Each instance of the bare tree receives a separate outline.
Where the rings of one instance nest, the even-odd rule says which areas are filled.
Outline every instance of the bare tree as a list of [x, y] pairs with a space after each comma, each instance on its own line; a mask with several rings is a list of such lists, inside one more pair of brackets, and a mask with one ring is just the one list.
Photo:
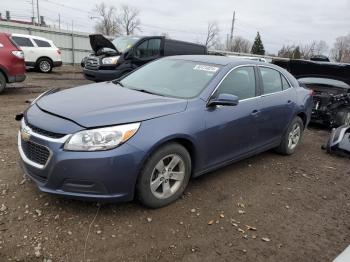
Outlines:
[[317, 42], [316, 43], [314, 51], [315, 55], [324, 55], [328, 53], [329, 47], [325, 41], [322, 40]]
[[350, 33], [349, 35], [336, 38], [336, 41], [333, 48], [332, 47], [331, 54], [332, 58], [337, 62], [350, 62]]
[[121, 12], [118, 16], [118, 21], [122, 29], [126, 35], [130, 35], [135, 33], [137, 31], [141, 31], [140, 25], [141, 23], [139, 17], [138, 19], [140, 11], [136, 8], [125, 5], [124, 4], [121, 8]]
[[252, 45], [252, 43], [248, 40], [240, 36], [236, 36], [233, 40], [231, 44], [227, 49], [233, 52], [248, 53], [250, 52]]
[[[278, 52], [278, 56], [280, 57], [289, 58], [293, 58], [293, 55], [296, 48], [296, 46], [292, 45], [285, 45], [287, 46], [283, 46]], [[300, 47], [299, 50], [300, 52]]]
[[208, 22], [207, 30], [207, 34], [205, 42], [205, 45], [209, 48], [213, 46], [218, 42], [219, 37], [219, 33], [220, 31], [217, 22]]
[[99, 16], [95, 17], [91, 17], [93, 18], [97, 18], [98, 20], [96, 24], [95, 25], [95, 31], [98, 33], [104, 34], [105, 35], [112, 36], [116, 35], [120, 33], [120, 29], [117, 22], [116, 15], [116, 8], [113, 6], [108, 6], [103, 2], [101, 3], [96, 5], [94, 11]]

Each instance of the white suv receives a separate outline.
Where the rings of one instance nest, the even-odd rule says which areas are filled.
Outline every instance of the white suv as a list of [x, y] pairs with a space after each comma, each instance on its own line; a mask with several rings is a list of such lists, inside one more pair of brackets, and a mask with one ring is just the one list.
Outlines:
[[33, 67], [40, 72], [47, 73], [51, 72], [52, 68], [62, 65], [61, 52], [54, 44], [51, 40], [41, 37], [31, 35], [17, 34], [12, 34], [11, 38], [22, 50], [24, 53], [25, 63], [27, 67]]

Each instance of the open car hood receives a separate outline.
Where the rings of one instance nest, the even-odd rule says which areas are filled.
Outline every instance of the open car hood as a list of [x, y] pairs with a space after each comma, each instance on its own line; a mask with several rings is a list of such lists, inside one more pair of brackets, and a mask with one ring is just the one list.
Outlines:
[[93, 35], [89, 35], [91, 48], [96, 54], [100, 49], [105, 48], [109, 48], [115, 50], [119, 55], [120, 53], [120, 51], [115, 47], [113, 43], [102, 35], [100, 34], [91, 34]]
[[292, 60], [288, 61], [274, 61], [274, 64], [278, 65], [286, 69], [297, 79], [309, 77], [322, 78], [326, 78], [338, 80], [344, 82], [350, 86], [350, 64], [340, 63], [321, 62], [305, 60]]

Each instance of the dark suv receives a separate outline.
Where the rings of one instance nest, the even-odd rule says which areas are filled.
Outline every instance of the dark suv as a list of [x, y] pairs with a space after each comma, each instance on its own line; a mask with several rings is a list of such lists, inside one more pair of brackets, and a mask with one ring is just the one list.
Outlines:
[[85, 78], [96, 82], [105, 81], [116, 79], [151, 61], [164, 56], [181, 55], [203, 55], [207, 54], [207, 50], [206, 46], [198, 44], [170, 39], [167, 39], [162, 36], [140, 37], [134, 36], [118, 36], [112, 41], [110, 41], [103, 36], [98, 34], [90, 35], [90, 43], [94, 53], [84, 58], [81, 64], [82, 65]]
[[11, 35], [4, 33], [0, 33], [0, 93], [4, 91], [7, 83], [20, 82], [25, 81], [25, 68], [24, 57], [23, 53], [20, 49], [11, 39]]

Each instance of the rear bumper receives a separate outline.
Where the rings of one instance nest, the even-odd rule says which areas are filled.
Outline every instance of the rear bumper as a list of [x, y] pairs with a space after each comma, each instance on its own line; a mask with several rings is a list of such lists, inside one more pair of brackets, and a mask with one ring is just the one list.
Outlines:
[[112, 70], [91, 70], [84, 68], [83, 71], [85, 78], [89, 80], [97, 82], [108, 81], [116, 79], [122, 76], [124, 71], [116, 69]]
[[58, 67], [62, 66], [62, 61], [57, 61], [53, 62], [53, 67]]
[[26, 75], [24, 74], [20, 74], [22, 75], [8, 76], [8, 83], [21, 82], [22, 82], [26, 79]]

